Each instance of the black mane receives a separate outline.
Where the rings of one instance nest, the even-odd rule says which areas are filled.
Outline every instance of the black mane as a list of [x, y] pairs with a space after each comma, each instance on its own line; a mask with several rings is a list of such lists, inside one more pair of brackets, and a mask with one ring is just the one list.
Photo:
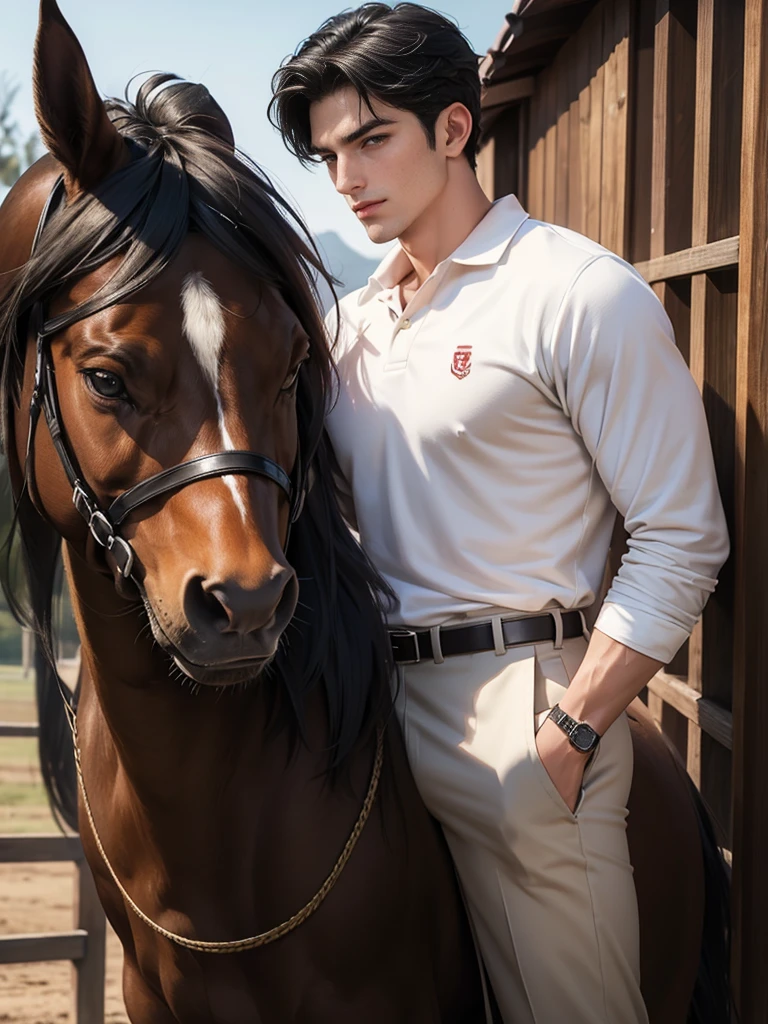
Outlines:
[[[111, 119], [134, 153], [131, 162], [92, 191], [53, 215], [37, 249], [24, 266], [0, 307], [2, 438], [5, 452], [13, 451], [11, 408], [19, 398], [31, 308], [119, 251], [124, 257], [108, 284], [62, 319], [61, 329], [123, 299], [147, 285], [167, 267], [189, 232], [200, 232], [236, 264], [280, 292], [310, 337], [311, 354], [300, 375], [297, 396], [299, 441], [312, 481], [303, 513], [294, 528], [287, 555], [300, 580], [301, 622], [290, 644], [282, 644], [270, 671], [294, 724], [300, 728], [304, 695], [315, 685], [323, 686], [328, 710], [332, 767], [339, 767], [376, 726], [389, 707], [390, 653], [381, 609], [389, 591], [350, 534], [340, 514], [335, 487], [333, 455], [323, 425], [336, 375], [318, 307], [315, 279], [320, 275], [333, 285], [301, 220], [251, 159], [235, 149], [228, 122], [204, 87], [159, 74], [142, 85], [135, 102], [111, 99], [106, 106]], [[0, 579], [14, 613], [36, 630], [50, 665], [38, 675], [41, 766], [54, 811], [76, 828], [76, 793], [71, 744], [53, 665], [51, 604], [60, 539], [32, 506], [25, 485], [16, 497], [13, 523]], [[24, 579], [14, 568], [13, 536], [19, 534]]]

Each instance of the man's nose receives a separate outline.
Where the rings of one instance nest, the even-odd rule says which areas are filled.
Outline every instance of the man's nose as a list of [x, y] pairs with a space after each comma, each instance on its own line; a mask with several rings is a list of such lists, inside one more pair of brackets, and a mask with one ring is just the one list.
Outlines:
[[336, 162], [335, 188], [341, 195], [352, 195], [355, 191], [359, 191], [362, 185], [362, 181], [359, 172], [356, 168], [354, 162], [339, 155]]

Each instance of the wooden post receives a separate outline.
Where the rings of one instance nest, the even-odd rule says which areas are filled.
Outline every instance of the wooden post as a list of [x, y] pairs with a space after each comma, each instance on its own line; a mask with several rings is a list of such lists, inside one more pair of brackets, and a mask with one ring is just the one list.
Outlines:
[[106, 919], [99, 901], [91, 873], [85, 859], [81, 857], [75, 864], [75, 928], [87, 932], [85, 955], [81, 959], [74, 961], [72, 966], [73, 978], [74, 1017], [76, 1024], [104, 1024], [105, 1010], [106, 932]]
[[768, 221], [768, 0], [746, 0], [740, 224], [741, 247], [738, 304], [736, 419], [736, 520], [740, 527], [736, 540], [736, 581], [734, 712], [734, 859], [733, 888], [734, 926], [733, 973], [740, 1019], [745, 1022], [768, 1021], [768, 988], [764, 960], [768, 945], [768, 873], [765, 869], [768, 833], [768, 627], [768, 532], [765, 527], [768, 501]]
[[[691, 241], [694, 248], [705, 247], [734, 235], [739, 229], [738, 157], [741, 141], [740, 109], [742, 85], [744, 0], [699, 0], [696, 54], [696, 99], [695, 110]], [[733, 268], [693, 273], [691, 284], [689, 366], [702, 394], [709, 425], [719, 484], [730, 532], [734, 535], [735, 437], [734, 405], [736, 384], [737, 270]], [[726, 707], [730, 708], [733, 668], [733, 610], [734, 594], [733, 557], [720, 570], [718, 585], [689, 641], [688, 686]], [[687, 766], [719, 824], [722, 842], [730, 846], [731, 804], [731, 761], [727, 750], [689, 724]]]

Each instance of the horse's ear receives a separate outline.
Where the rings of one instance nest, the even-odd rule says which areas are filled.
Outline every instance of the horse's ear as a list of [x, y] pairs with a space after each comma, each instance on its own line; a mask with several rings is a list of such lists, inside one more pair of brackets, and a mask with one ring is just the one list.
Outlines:
[[104, 103], [98, 93], [82, 47], [62, 14], [55, 0], [41, 0], [34, 66], [34, 92], [36, 113], [43, 141], [52, 154], [63, 165], [68, 195], [72, 196], [91, 189], [127, 161], [126, 149], [122, 138], [108, 118]]

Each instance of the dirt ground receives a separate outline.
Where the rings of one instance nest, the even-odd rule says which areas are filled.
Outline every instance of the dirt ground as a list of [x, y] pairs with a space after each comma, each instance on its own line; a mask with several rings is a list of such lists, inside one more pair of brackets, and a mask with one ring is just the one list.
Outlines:
[[[0, 864], [0, 935], [69, 931], [74, 927], [73, 912], [75, 867], [69, 864]], [[0, 965], [0, 1023], [20, 1024], [75, 1024], [71, 1008], [73, 989], [73, 968], [67, 961], [37, 964]], [[57, 831], [48, 809], [37, 766], [36, 740], [20, 738], [0, 738], [0, 833], [24, 834]], [[23, 678], [19, 669], [0, 665], [0, 722], [33, 722], [36, 718], [32, 677]], [[106, 1021], [110, 1024], [128, 1024], [121, 993], [122, 950], [112, 930], [108, 933], [106, 983]]]
[[[74, 867], [67, 864], [34, 864], [30, 865], [0, 865], [0, 935], [63, 931], [72, 930], [73, 923]], [[72, 968], [66, 961], [53, 963], [0, 965], [0, 1022], [18, 1024], [74, 1024], [74, 1017], [70, 1012], [73, 991]], [[121, 993], [122, 951], [116, 936], [109, 930], [107, 944], [106, 1011], [105, 1019], [108, 1024], [128, 1024]]]

